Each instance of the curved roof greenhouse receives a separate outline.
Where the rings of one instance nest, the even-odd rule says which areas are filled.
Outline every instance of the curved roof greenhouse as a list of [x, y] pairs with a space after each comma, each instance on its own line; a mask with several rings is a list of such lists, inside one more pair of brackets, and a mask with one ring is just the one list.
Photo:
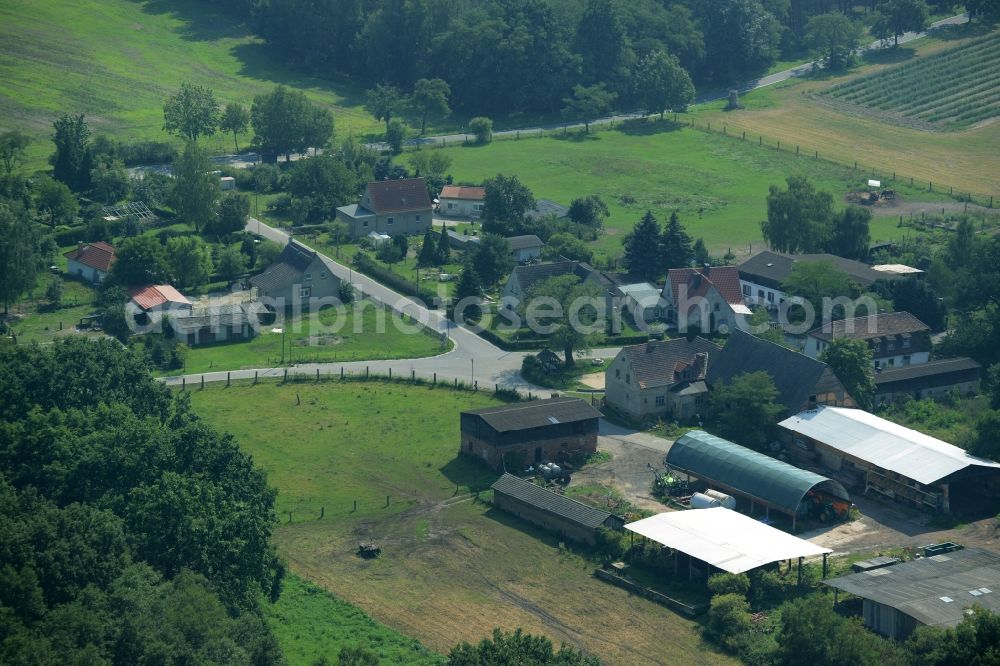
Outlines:
[[693, 430], [677, 439], [666, 455], [666, 465], [691, 474], [721, 489], [750, 497], [756, 502], [793, 515], [800, 512], [800, 504], [808, 492], [815, 490], [849, 501], [848, 493], [840, 483], [817, 474], [794, 466], [699, 430]]

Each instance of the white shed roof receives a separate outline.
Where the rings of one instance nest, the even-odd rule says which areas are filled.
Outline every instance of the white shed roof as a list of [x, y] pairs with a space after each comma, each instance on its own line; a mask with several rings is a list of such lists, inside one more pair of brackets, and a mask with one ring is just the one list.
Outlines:
[[730, 573], [741, 573], [776, 561], [824, 554], [832, 551], [764, 524], [752, 518], [723, 507], [663, 513], [625, 525], [626, 529], [668, 546]]
[[1000, 463], [973, 456], [961, 448], [858, 409], [822, 406], [814, 410], [805, 411], [784, 420], [779, 425], [791, 431], [805, 436], [832, 448], [924, 484], [932, 484], [971, 465], [1000, 469]]

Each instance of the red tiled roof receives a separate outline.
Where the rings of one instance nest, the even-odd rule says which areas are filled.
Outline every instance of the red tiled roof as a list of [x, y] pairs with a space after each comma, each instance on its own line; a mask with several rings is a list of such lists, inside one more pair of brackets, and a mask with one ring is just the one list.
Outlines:
[[485, 197], [485, 187], [473, 186], [447, 185], [442, 188], [440, 198], [460, 199], [478, 201], [483, 201]]
[[115, 259], [115, 248], [109, 244], [101, 241], [91, 243], [86, 243], [71, 251], [64, 253], [64, 255], [67, 259], [72, 260], [99, 271], [108, 272]]
[[719, 267], [668, 269], [668, 279], [671, 285], [673, 300], [674, 304], [679, 302], [679, 290], [681, 284], [687, 284], [687, 298], [703, 297], [711, 287], [715, 288], [724, 300], [731, 305], [742, 305], [743, 301], [739, 278], [739, 271], [737, 267], [729, 266]]
[[426, 183], [423, 177], [372, 182], [367, 185], [368, 193], [371, 199], [372, 206], [377, 214], [396, 213], [415, 211], [429, 211], [432, 207], [431, 201], [427, 191]]
[[140, 307], [145, 310], [149, 310], [163, 304], [168, 302], [182, 304], [191, 305], [191, 302], [171, 285], [145, 285], [138, 287], [132, 287], [128, 290], [132, 299]]

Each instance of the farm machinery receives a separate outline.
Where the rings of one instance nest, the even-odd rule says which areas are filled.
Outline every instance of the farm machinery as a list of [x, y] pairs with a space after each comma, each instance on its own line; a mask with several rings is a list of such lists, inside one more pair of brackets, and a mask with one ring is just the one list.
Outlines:
[[377, 544], [369, 542], [364, 542], [359, 544], [358, 549], [358, 555], [365, 559], [373, 559], [379, 557], [382, 549]]

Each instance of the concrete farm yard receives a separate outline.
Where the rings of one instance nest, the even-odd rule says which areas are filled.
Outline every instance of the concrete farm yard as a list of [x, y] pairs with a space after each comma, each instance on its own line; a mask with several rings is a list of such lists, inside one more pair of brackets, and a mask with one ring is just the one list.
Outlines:
[[[279, 494], [276, 508], [283, 523], [274, 538], [294, 572], [313, 581], [389, 625], [441, 652], [460, 639], [476, 641], [497, 625], [509, 630], [518, 626], [582, 648], [611, 664], [653, 664], [680, 657], [690, 664], [728, 663], [728, 657], [707, 650], [691, 622], [668, 610], [592, 578], [593, 564], [565, 549], [550, 536], [473, 499], [469, 491], [488, 487], [497, 475], [458, 455], [458, 411], [500, 403], [487, 394], [373, 381], [217, 387], [191, 392], [193, 406], [208, 422], [230, 432], [266, 471]], [[383, 556], [370, 562], [356, 556], [357, 543], [371, 538], [381, 541]]]

